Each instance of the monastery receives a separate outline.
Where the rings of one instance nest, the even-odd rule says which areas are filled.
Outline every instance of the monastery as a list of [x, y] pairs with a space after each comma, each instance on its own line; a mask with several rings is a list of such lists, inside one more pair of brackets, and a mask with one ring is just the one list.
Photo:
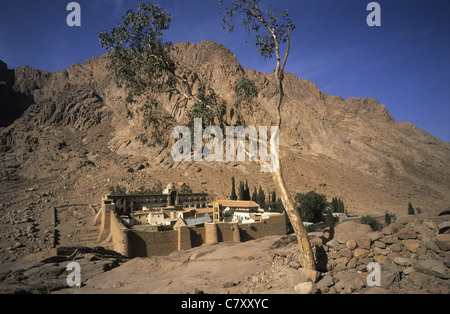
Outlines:
[[287, 232], [285, 214], [265, 213], [256, 202], [248, 201], [212, 200], [209, 195], [204, 193], [180, 193], [181, 185], [170, 183], [162, 194], [136, 195], [107, 195], [103, 197], [101, 209], [94, 220], [100, 229], [99, 241], [110, 241], [116, 251], [130, 258], [169, 254], [174, 251], [188, 249], [206, 244], [214, 244], [220, 242], [242, 242], [272, 235], [285, 235]]

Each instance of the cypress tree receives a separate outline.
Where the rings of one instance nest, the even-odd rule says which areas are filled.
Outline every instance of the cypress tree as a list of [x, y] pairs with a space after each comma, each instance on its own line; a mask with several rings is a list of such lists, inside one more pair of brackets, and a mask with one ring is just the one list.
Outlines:
[[242, 181], [240, 181], [239, 194], [239, 200], [242, 200], [240, 201], [244, 200], [244, 185]]
[[261, 206], [259, 207], [264, 207], [265, 205], [265, 194], [261, 186], [260, 185], [259, 192], [257, 198], [258, 203], [257, 201], [257, 203]]
[[408, 215], [414, 215], [415, 213], [414, 209], [411, 203], [409, 203], [408, 206]]
[[230, 198], [231, 200], [235, 201], [237, 200], [237, 196], [235, 190], [235, 179], [233, 175], [232, 180], [232, 190]]
[[391, 223], [391, 217], [386, 211], [385, 216], [385, 223], [388, 227]]
[[244, 194], [244, 200], [246, 201], [250, 201], [251, 199], [250, 192], [248, 184], [248, 183], [247, 179], [245, 183]]
[[254, 187], [254, 189], [251, 200], [256, 203], [258, 202], [258, 195], [256, 187]]

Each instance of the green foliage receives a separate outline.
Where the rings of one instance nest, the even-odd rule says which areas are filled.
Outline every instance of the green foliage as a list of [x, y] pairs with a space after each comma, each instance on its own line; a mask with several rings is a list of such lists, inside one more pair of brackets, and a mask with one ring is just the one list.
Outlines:
[[305, 225], [305, 229], [307, 233], [315, 232], [319, 232], [323, 231], [318, 225], [314, 224], [306, 226]]
[[214, 90], [210, 88], [208, 89], [202, 85], [198, 89], [198, 93], [196, 96], [196, 100], [193, 105], [190, 109], [187, 114], [188, 121], [187, 125], [191, 131], [191, 137], [193, 141], [194, 137], [194, 119], [202, 118], [202, 128], [205, 129], [210, 126], [216, 125], [215, 120], [216, 118], [220, 119], [221, 115], [226, 111], [226, 103], [216, 94]]
[[271, 202], [274, 203], [278, 200], [277, 199], [276, 191], [274, 190], [271, 195]]
[[127, 189], [124, 187], [118, 184], [115, 186], [110, 186], [108, 187], [110, 194], [110, 195], [114, 196], [121, 195], [126, 195], [127, 193]]
[[[140, 135], [139, 140], [144, 144], [154, 145], [162, 142], [160, 121], [156, 113], [158, 109], [157, 102], [150, 95], [163, 92], [172, 92], [177, 89], [176, 71], [176, 66], [170, 55], [172, 43], [163, 41], [162, 36], [164, 31], [168, 30], [173, 17], [164, 12], [158, 4], [139, 4], [137, 11], [128, 10], [123, 18], [123, 22], [109, 32], [103, 31], [98, 34], [101, 48], [108, 50], [109, 65], [107, 67], [112, 73], [119, 88], [124, 87], [127, 93], [126, 102], [130, 104], [136, 103], [139, 98], [144, 104], [141, 108], [145, 108], [144, 117], [144, 128], [153, 127], [150, 139], [144, 135]], [[128, 108], [127, 117], [132, 118], [133, 114]]]
[[249, 201], [251, 200], [250, 191], [248, 184], [248, 183], [247, 179], [245, 182], [244, 191], [244, 199], [245, 201]]
[[415, 211], [411, 203], [409, 203], [408, 206], [408, 215], [414, 215], [415, 213]]
[[361, 219], [361, 223], [369, 225], [372, 229], [374, 231], [380, 231], [383, 227], [383, 225], [374, 218], [370, 216], [363, 216]]
[[302, 220], [306, 222], [310, 222], [315, 223], [323, 221], [323, 216], [329, 204], [328, 203], [325, 195], [316, 193], [315, 191], [311, 191], [305, 194], [299, 193], [295, 196], [296, 208], [299, 213]]
[[[194, 118], [202, 118], [204, 127], [213, 125], [214, 118], [219, 116], [225, 105], [212, 90], [208, 90], [201, 84], [196, 97], [192, 92], [192, 88], [186, 76], [177, 74], [177, 67], [171, 56], [173, 46], [171, 42], [163, 40], [163, 33], [169, 29], [173, 17], [168, 14], [157, 4], [149, 4], [138, 4], [138, 11], [128, 10], [123, 18], [123, 22], [109, 32], [105, 31], [99, 32], [100, 47], [107, 50], [109, 62], [107, 67], [114, 77], [118, 87], [125, 88], [127, 93], [126, 100], [127, 104], [134, 104], [139, 101], [142, 105], [138, 110], [143, 111], [143, 127], [149, 132], [149, 136], [144, 134], [140, 135], [138, 139], [144, 144], [154, 146], [163, 142], [167, 136], [164, 127], [167, 120], [154, 96], [163, 93], [169, 93], [169, 100], [174, 95], [182, 96], [186, 100], [192, 100], [194, 104], [187, 115], [192, 127]], [[129, 108], [127, 114], [128, 119], [134, 117], [132, 112]]]
[[344, 202], [339, 198], [333, 197], [332, 201], [330, 205], [331, 205], [331, 209], [333, 213], [345, 213], [345, 209]]
[[180, 193], [185, 194], [191, 194], [193, 193], [192, 188], [187, 184], [185, 184], [181, 187], [180, 192]]
[[254, 188], [251, 199], [253, 202], [257, 203], [257, 195], [258, 195], [256, 187], [254, 187]]
[[232, 180], [232, 190], [230, 198], [231, 200], [236, 201], [238, 197], [237, 196], [235, 190], [235, 179], [233, 175]]
[[[241, 14], [245, 15], [242, 24], [249, 34], [255, 34], [255, 45], [260, 55], [267, 59], [272, 57], [275, 53], [276, 47], [276, 41], [280, 43], [286, 43], [289, 36], [289, 32], [296, 28], [287, 11], [283, 10], [279, 13], [270, 5], [263, 8], [260, 1], [238, 0], [218, 0], [221, 4], [225, 2], [230, 5], [223, 11], [223, 28], [228, 30], [230, 33], [234, 32], [236, 16]], [[269, 30], [272, 30], [276, 37], [276, 40]]]
[[127, 100], [130, 103], [134, 102], [136, 98], [150, 92], [158, 92], [174, 86], [173, 79], [164, 74], [175, 72], [176, 67], [170, 56], [170, 50], [172, 43], [163, 41], [162, 36], [164, 31], [168, 30], [173, 16], [166, 14], [160, 6], [156, 4], [139, 4], [137, 12], [128, 10], [123, 18], [123, 23], [114, 28], [109, 32], [103, 31], [98, 34], [101, 48], [108, 50], [108, 57], [110, 61], [108, 68], [112, 71], [115, 76], [118, 87], [125, 87], [128, 93]]
[[328, 209], [327, 212], [325, 221], [325, 225], [328, 227], [332, 227], [331, 228], [335, 226], [339, 219], [339, 218], [333, 216], [331, 209]]
[[257, 197], [257, 202], [260, 206], [260, 207], [264, 208], [266, 204], [265, 195], [265, 194], [260, 184], [259, 191]]
[[245, 107], [249, 108], [253, 108], [251, 105], [254, 99], [254, 98], [258, 96], [259, 90], [254, 82], [249, 79], [245, 77], [236, 83], [234, 87], [235, 97], [235, 101], [234, 105], [236, 109]]
[[240, 201], [244, 200], [244, 185], [242, 181], [240, 181], [239, 192], [239, 199]]
[[388, 227], [390, 225], [392, 221], [391, 219], [391, 215], [389, 215], [386, 211], [385, 216], [385, 223]]

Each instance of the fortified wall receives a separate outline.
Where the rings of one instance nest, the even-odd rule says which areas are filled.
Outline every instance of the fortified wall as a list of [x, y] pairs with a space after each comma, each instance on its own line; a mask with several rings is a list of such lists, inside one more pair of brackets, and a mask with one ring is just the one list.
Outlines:
[[95, 222], [99, 227], [100, 230], [99, 241], [112, 241], [115, 251], [130, 258], [139, 257], [146, 257], [169, 254], [175, 251], [185, 250], [205, 244], [212, 244], [222, 242], [244, 242], [274, 235], [283, 235], [287, 234], [286, 222], [284, 214], [271, 215], [267, 218], [256, 222], [249, 223], [221, 222], [205, 223], [204, 226], [181, 226], [177, 227], [172, 230], [160, 231], [147, 231], [144, 229], [137, 229], [126, 227], [121, 221], [114, 203], [107, 203], [103, 202]]

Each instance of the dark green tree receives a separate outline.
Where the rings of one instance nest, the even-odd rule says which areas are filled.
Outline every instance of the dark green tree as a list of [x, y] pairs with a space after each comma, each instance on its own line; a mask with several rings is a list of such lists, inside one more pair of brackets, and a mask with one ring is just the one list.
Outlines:
[[391, 223], [391, 217], [388, 213], [387, 211], [385, 214], [385, 223], [388, 227]]
[[250, 201], [251, 199], [250, 192], [248, 184], [248, 181], [246, 180], [244, 188], [244, 200], [246, 201]]
[[415, 211], [411, 203], [409, 203], [408, 206], [408, 215], [414, 215], [415, 213]]
[[193, 193], [192, 188], [187, 184], [185, 184], [181, 187], [180, 192], [180, 193], [185, 194], [191, 194]]
[[127, 193], [127, 189], [124, 187], [118, 184], [115, 186], [109, 186], [108, 190], [109, 188], [110, 195], [126, 195]]
[[254, 187], [254, 189], [251, 200], [256, 203], [258, 202], [258, 195], [256, 187]]
[[276, 191], [274, 190], [271, 195], [271, 201], [272, 203], [276, 203], [277, 202], [277, 198]]
[[317, 223], [323, 221], [323, 217], [329, 204], [328, 203], [325, 195], [316, 193], [315, 191], [311, 191], [305, 194], [303, 193], [299, 193], [295, 196], [295, 200], [297, 204], [297, 209], [299, 213], [303, 220], [313, 223]]
[[331, 209], [328, 209], [327, 212], [325, 221], [325, 225], [328, 227], [332, 228], [334, 227], [336, 223], [336, 219], [333, 215]]
[[235, 187], [235, 179], [233, 175], [232, 180], [232, 190], [230, 198], [231, 200], [236, 201], [238, 198], [236, 194]]
[[239, 191], [239, 200], [242, 200], [240, 201], [244, 200], [244, 184], [241, 180], [240, 182]]
[[259, 207], [264, 208], [266, 204], [265, 198], [265, 194], [260, 184], [259, 191], [257, 197], [257, 203], [261, 206]]

